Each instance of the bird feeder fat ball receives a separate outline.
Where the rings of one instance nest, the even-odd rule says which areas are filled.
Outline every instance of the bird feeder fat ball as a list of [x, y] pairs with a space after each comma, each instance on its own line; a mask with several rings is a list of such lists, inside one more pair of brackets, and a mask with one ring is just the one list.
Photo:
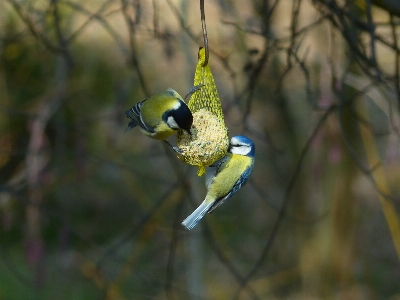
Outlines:
[[225, 125], [220, 99], [217, 90], [212, 73], [208, 64], [204, 66], [205, 58], [205, 48], [200, 48], [194, 80], [194, 86], [203, 86], [192, 95], [187, 105], [193, 114], [193, 124], [191, 130], [191, 135], [182, 130], [178, 130], [177, 141], [177, 146], [182, 150], [178, 157], [179, 159], [189, 164], [199, 166], [198, 177], [205, 173], [205, 168], [226, 155], [229, 144], [228, 131]]

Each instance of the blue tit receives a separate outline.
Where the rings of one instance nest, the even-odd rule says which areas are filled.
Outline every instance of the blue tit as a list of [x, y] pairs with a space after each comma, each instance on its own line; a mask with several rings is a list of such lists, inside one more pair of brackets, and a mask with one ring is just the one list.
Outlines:
[[203, 218], [206, 213], [211, 213], [216, 208], [222, 204], [242, 187], [247, 181], [253, 170], [255, 155], [255, 146], [253, 141], [244, 136], [234, 136], [230, 141], [228, 152], [225, 157], [208, 167], [206, 177], [207, 194], [205, 199], [195, 211], [182, 222], [182, 225], [186, 227], [186, 229], [190, 230]]
[[173, 134], [177, 132], [178, 129], [182, 129], [190, 133], [190, 129], [193, 122], [193, 117], [191, 112], [181, 96], [173, 89], [170, 88], [166, 90], [155, 94], [143, 100], [125, 112], [126, 116], [131, 119], [128, 125], [127, 130], [137, 126], [140, 128], [143, 133], [152, 138], [160, 140], [164, 140]]

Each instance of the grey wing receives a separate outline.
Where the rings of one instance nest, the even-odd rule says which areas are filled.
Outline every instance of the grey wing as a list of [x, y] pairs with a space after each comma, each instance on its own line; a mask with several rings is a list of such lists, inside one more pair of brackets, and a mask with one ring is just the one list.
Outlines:
[[143, 102], [147, 99], [144, 99], [144, 100], [138, 103], [130, 109], [126, 111], [125, 112], [126, 116], [132, 120], [139, 122], [140, 118], [141, 106], [142, 108]]
[[129, 119], [130, 117], [131, 121], [128, 127], [129, 129], [138, 126], [147, 131], [154, 133], [154, 128], [145, 124], [142, 118], [141, 113], [141, 108], [143, 104], [147, 99], [147, 98], [138, 103], [130, 109], [125, 112], [125, 113]]
[[222, 205], [225, 201], [231, 197], [247, 182], [252, 172], [252, 166], [251, 166], [245, 170], [241, 176], [237, 181], [230, 192], [226, 195], [225, 196], [218, 199], [214, 202], [212, 207], [209, 209], [208, 213], [212, 213], [218, 206]]

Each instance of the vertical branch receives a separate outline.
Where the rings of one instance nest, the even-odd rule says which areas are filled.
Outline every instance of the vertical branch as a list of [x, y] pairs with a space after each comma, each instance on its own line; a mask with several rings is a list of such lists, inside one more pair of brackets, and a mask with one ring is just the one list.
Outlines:
[[46, 107], [40, 110], [40, 115], [29, 125], [30, 137], [26, 159], [29, 202], [26, 207], [27, 235], [27, 255], [28, 263], [34, 268], [35, 276], [35, 284], [39, 286], [43, 284], [44, 276], [43, 265], [42, 261], [44, 253], [43, 239], [41, 234], [40, 215], [39, 206], [42, 200], [42, 195], [40, 187], [40, 174], [46, 164], [46, 160], [42, 152], [45, 146], [44, 126], [42, 119], [45, 119], [47, 114], [47, 110]]
[[207, 65], [208, 64], [209, 56], [208, 38], [207, 34], [205, 18], [204, 5], [204, 0], [200, 0], [201, 21], [202, 24], [203, 36], [205, 51], [205, 59], [203, 65], [203, 67]]
[[[375, 182], [377, 191], [379, 191], [378, 197], [387, 223], [398, 258], [400, 259], [400, 218], [395, 204], [391, 198], [383, 195], [391, 195], [391, 191], [386, 176], [384, 168], [383, 168], [375, 137], [371, 132], [371, 128], [367, 128], [364, 124], [360, 123], [360, 131], [367, 157], [368, 163], [371, 168], [376, 166], [371, 174], [371, 175]], [[359, 102], [358, 109], [361, 118], [368, 121], [370, 120], [370, 116], [365, 104], [365, 102]]]
[[394, 45], [397, 50], [397, 51], [394, 51], [395, 59], [395, 66], [394, 83], [398, 104], [398, 109], [400, 109], [400, 62], [399, 45], [396, 32], [396, 25], [395, 23], [393, 14], [390, 14], [390, 19], [391, 31]]
[[173, 288], [174, 272], [175, 258], [179, 239], [182, 214], [183, 203], [186, 197], [182, 196], [179, 202], [176, 206], [175, 215], [173, 223], [173, 230], [170, 244], [167, 264], [166, 271], [166, 280], [165, 287], [167, 299], [174, 299], [174, 292]]
[[56, 30], [56, 34], [61, 52], [69, 68], [72, 68], [73, 64], [73, 61], [71, 55], [68, 50], [68, 44], [66, 39], [65, 39], [61, 29], [61, 18], [59, 13], [58, 4], [58, 0], [51, 0], [51, 4], [53, 7], [54, 26]]
[[288, 51], [289, 51], [288, 55], [290, 58], [291, 50], [295, 51], [295, 44], [296, 40], [298, 23], [301, 4], [301, 0], [295, 0], [297, 1], [293, 1], [292, 11], [291, 24], [290, 28], [291, 30], [290, 43], [290, 47], [288, 47]]
[[154, 35], [155, 37], [159, 37], [160, 35], [159, 15], [158, 10], [159, 12], [156, 0], [154, 0], [152, 1], [153, 7], [153, 27]]
[[30, 138], [27, 151], [26, 160], [26, 167], [28, 186], [28, 192], [29, 202], [26, 208], [27, 230], [27, 238], [28, 248], [27, 250], [28, 260], [34, 268], [35, 272], [35, 280], [37, 285], [42, 285], [44, 282], [44, 265], [42, 261], [44, 258], [44, 244], [41, 229], [40, 206], [43, 202], [42, 187], [41, 188], [43, 173], [49, 161], [49, 156], [47, 150], [47, 143], [45, 131], [47, 123], [65, 99], [66, 66], [67, 62], [59, 57], [60, 64], [57, 65], [56, 74], [56, 82], [57, 88], [53, 97], [50, 101], [43, 100], [36, 117], [29, 123]]
[[376, 37], [375, 34], [375, 26], [373, 22], [372, 14], [371, 9], [371, 0], [366, 0], [366, 11], [368, 24], [368, 28], [370, 33], [370, 49], [371, 55], [370, 60], [373, 67], [376, 67], [377, 65], [376, 55], [375, 44]]
[[145, 95], [150, 94], [150, 90], [146, 82], [141, 68], [139, 62], [138, 57], [137, 44], [135, 38], [136, 30], [136, 26], [140, 19], [140, 5], [138, 1], [136, 4], [136, 18], [134, 21], [132, 18], [129, 11], [129, 3], [125, 0], [121, 0], [122, 7], [121, 9], [129, 30], [129, 39], [131, 51], [131, 63], [136, 72], [141, 86]]

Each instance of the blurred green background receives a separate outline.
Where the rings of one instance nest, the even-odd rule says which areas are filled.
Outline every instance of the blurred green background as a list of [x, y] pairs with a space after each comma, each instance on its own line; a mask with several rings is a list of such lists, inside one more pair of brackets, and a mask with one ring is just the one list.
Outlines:
[[380, 9], [369, 1], [301, 0], [253, 1], [207, 0], [205, 6], [210, 52], [210, 65], [219, 91], [230, 136], [244, 134], [256, 143], [256, 164], [250, 182], [214, 213], [205, 217], [192, 231], [185, 231], [180, 223], [205, 197], [204, 177], [196, 177], [197, 168], [183, 164], [164, 143], [149, 139], [136, 129], [125, 132], [128, 122], [123, 112], [147, 96], [170, 87], [183, 96], [192, 87], [198, 49], [203, 43], [198, 1], [172, 0], [45, 1], [3, 0], [0, 7], [0, 299], [369, 299], [400, 300], [400, 150], [399, 146], [400, 132], [400, 10], [398, 2], [380, 1]]

